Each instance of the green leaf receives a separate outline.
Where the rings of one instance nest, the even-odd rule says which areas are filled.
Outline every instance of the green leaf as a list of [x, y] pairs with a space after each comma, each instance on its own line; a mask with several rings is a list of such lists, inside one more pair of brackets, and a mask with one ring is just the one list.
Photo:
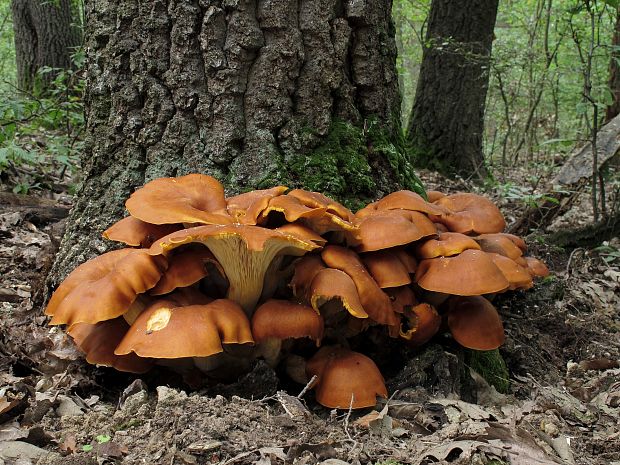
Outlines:
[[93, 446], [89, 444], [82, 446], [82, 451], [87, 452], [89, 452], [93, 450]]
[[99, 444], [103, 444], [109, 442], [111, 439], [112, 438], [108, 435], [98, 435], [95, 439]]

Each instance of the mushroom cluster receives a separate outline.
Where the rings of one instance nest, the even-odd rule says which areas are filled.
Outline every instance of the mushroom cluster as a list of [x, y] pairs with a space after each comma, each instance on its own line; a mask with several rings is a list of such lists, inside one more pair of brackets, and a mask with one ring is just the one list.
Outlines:
[[128, 247], [103, 254], [77, 267], [55, 291], [46, 309], [51, 325], [64, 325], [88, 362], [139, 374], [161, 364], [187, 376], [200, 370], [208, 378], [222, 379], [248, 369], [254, 359], [263, 358], [272, 366], [280, 365], [292, 379], [303, 384], [315, 376], [316, 401], [330, 408], [361, 408], [375, 405], [377, 396], [388, 396], [379, 367], [368, 357], [349, 348], [349, 340], [373, 328], [414, 347], [423, 345], [440, 331], [448, 331], [461, 346], [478, 350], [493, 350], [504, 342], [503, 322], [488, 298], [500, 292], [531, 288], [534, 277], [547, 275], [545, 264], [524, 254], [527, 247], [521, 238], [502, 232], [506, 224], [497, 206], [479, 195], [464, 193], [449, 195], [429, 191], [427, 200], [410, 191], [394, 192], [354, 213], [339, 203], [319, 193], [279, 186], [226, 198], [222, 184], [210, 176], [193, 174], [181, 177], [156, 179], [132, 194], [125, 204], [130, 215], [105, 230], [104, 237]]

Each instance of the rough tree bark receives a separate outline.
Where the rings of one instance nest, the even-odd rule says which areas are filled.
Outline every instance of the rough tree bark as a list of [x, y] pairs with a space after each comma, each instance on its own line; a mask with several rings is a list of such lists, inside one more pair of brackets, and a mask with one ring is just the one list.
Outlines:
[[355, 199], [366, 201], [408, 184], [406, 153], [395, 150], [400, 103], [395, 65], [396, 52], [393, 25], [390, 18], [391, 2], [380, 0], [157, 0], [149, 1], [127, 0], [120, 2], [86, 2], [87, 89], [86, 94], [87, 142], [83, 161], [84, 177], [48, 285], [53, 286], [80, 262], [111, 247], [101, 239], [101, 232], [124, 214], [123, 202], [131, 192], [153, 178], [199, 172], [214, 176], [225, 184], [228, 194], [281, 184], [318, 190], [352, 204]]
[[486, 174], [482, 149], [485, 102], [489, 78], [489, 60], [498, 5], [498, 0], [469, 0], [463, 1], [433, 0], [429, 16], [425, 48], [411, 117], [408, 130], [408, 137], [413, 144], [417, 163], [445, 173], [482, 177]]
[[[37, 82], [37, 71], [43, 67], [66, 69], [71, 67], [71, 54], [75, 48], [81, 45], [82, 36], [80, 27], [76, 24], [72, 9], [71, 0], [12, 0], [11, 4], [13, 21], [16, 58], [17, 80], [19, 88], [29, 92], [33, 91]], [[44, 87], [49, 78], [54, 77], [52, 73], [46, 76], [41, 76], [40, 86]]]
[[609, 122], [620, 113], [620, 38], [620, 6], [618, 6], [616, 14], [616, 20], [612, 40], [611, 54], [609, 68], [609, 76], [608, 85], [612, 95], [612, 103], [606, 108], [605, 122]]

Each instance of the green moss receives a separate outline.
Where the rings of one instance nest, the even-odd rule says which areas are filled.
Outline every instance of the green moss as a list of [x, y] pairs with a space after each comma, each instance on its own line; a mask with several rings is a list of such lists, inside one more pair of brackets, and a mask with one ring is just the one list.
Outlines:
[[[309, 190], [321, 192], [340, 201], [353, 210], [359, 209], [374, 198], [379, 189], [378, 182], [379, 172], [370, 165], [373, 159], [382, 158], [387, 161], [397, 182], [404, 188], [413, 190], [425, 195], [422, 184], [414, 173], [403, 144], [404, 137], [391, 137], [388, 131], [376, 120], [367, 120], [363, 126], [356, 126], [346, 121], [334, 120], [331, 125], [327, 135], [318, 146], [308, 153], [300, 153], [287, 156], [276, 176], [270, 175], [262, 182], [260, 187], [268, 187], [268, 181], [274, 178], [281, 179], [282, 173], [288, 173], [292, 179], [291, 185], [302, 187]], [[316, 137], [311, 130], [302, 129], [301, 138], [311, 138]]]
[[503, 393], [507, 393], [510, 387], [508, 370], [505, 362], [498, 350], [485, 351], [467, 350], [465, 353], [465, 361], [467, 366], [475, 371], [479, 374], [491, 385], [495, 387], [498, 392]]

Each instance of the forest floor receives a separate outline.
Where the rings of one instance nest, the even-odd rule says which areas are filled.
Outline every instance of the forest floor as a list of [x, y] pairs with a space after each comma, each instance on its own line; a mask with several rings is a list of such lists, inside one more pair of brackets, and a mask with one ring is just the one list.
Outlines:
[[[544, 464], [620, 465], [620, 260], [605, 260], [605, 251], [620, 249], [617, 237], [607, 248], [564, 250], [547, 245], [539, 234], [527, 237], [532, 254], [546, 261], [553, 274], [529, 291], [504, 295], [496, 302], [505, 324], [507, 340], [501, 350], [510, 371], [510, 393], [501, 395], [472, 370], [469, 374], [476, 403], [459, 398], [454, 369], [457, 354], [447, 339], [439, 337], [421, 351], [408, 353], [411, 361], [385, 375], [392, 397], [374, 410], [330, 411], [315, 404], [311, 391], [298, 400], [302, 386], [279, 384], [276, 374], [259, 362], [252, 372], [234, 384], [194, 392], [160, 372], [138, 378], [87, 365], [59, 328], [47, 328], [38, 292], [63, 230], [63, 220], [37, 218], [29, 209], [4, 207], [0, 212], [0, 464], [169, 464], [343, 465], [347, 464]], [[459, 190], [460, 184], [426, 173], [424, 179], [430, 189]], [[523, 206], [508, 199], [500, 203], [509, 221], [517, 217]], [[55, 196], [60, 207], [68, 205], [67, 197]]]

